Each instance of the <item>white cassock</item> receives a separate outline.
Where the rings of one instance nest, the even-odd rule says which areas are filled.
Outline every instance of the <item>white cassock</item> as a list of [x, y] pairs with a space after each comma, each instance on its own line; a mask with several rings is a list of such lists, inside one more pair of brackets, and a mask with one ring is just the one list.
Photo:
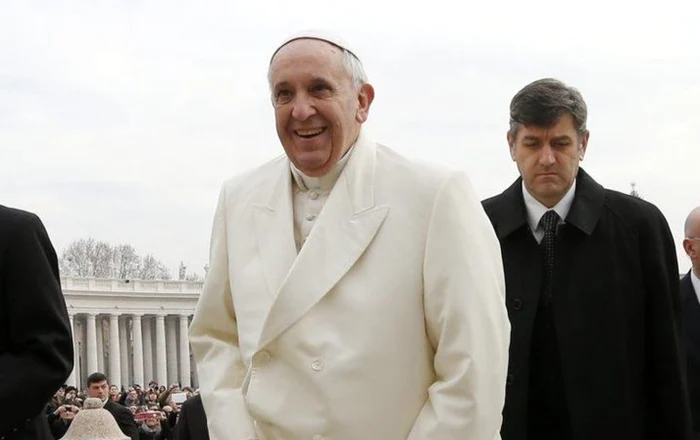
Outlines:
[[[326, 195], [321, 180], [294, 181], [285, 155], [223, 184], [214, 221], [209, 272], [189, 331], [211, 440], [491, 440], [499, 438], [505, 394], [510, 327], [505, 304], [505, 289], [499, 242], [464, 172], [410, 160], [369, 139], [364, 132], [339, 166], [337, 180]], [[320, 207], [310, 202], [328, 197]], [[307, 188], [309, 182], [319, 184], [319, 188]], [[295, 245], [295, 228], [300, 250]]]

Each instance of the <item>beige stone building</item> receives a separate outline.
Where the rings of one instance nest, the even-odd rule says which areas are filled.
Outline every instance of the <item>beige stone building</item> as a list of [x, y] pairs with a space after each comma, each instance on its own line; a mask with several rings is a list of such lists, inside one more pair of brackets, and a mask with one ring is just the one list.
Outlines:
[[203, 281], [121, 280], [65, 277], [61, 282], [74, 334], [75, 367], [67, 383], [79, 387], [84, 387], [88, 375], [97, 371], [105, 373], [112, 384], [125, 387], [133, 384], [146, 385], [153, 380], [163, 385], [178, 383], [182, 386], [197, 386], [197, 379], [188, 344], [187, 330], [203, 285]]

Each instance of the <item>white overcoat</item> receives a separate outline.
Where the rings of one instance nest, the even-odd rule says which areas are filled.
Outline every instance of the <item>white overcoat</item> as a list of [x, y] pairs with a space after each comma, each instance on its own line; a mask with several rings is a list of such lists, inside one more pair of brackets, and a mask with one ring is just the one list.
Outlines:
[[289, 159], [283, 156], [223, 184], [213, 225], [210, 267], [189, 333], [212, 440], [492, 440], [499, 437], [505, 393], [510, 326], [505, 305], [505, 288], [499, 242], [464, 172], [404, 158], [388, 148], [375, 143], [362, 132], [306, 242], [297, 256], [293, 228], [292, 181]]

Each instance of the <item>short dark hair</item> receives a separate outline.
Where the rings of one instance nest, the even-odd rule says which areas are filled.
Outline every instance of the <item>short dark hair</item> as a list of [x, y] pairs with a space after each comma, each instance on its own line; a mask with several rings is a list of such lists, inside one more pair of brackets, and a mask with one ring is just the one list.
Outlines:
[[104, 374], [99, 372], [95, 372], [88, 376], [87, 381], [88, 388], [91, 384], [96, 383], [100, 383], [104, 381], [108, 381], [108, 377]]
[[513, 98], [510, 105], [510, 135], [516, 136], [520, 125], [533, 125], [547, 128], [556, 124], [564, 113], [569, 113], [573, 118], [576, 131], [580, 134], [584, 134], [588, 131], [586, 127], [587, 115], [587, 106], [580, 92], [575, 88], [571, 87], [556, 79], [550, 78], [545, 78], [530, 83], [518, 92]]

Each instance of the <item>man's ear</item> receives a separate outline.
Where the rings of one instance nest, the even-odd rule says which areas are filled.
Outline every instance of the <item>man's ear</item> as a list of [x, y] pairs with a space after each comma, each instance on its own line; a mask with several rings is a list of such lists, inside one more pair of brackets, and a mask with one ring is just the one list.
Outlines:
[[507, 141], [511, 158], [514, 162], [515, 160], [515, 139], [511, 132], [507, 132]]
[[697, 253], [693, 250], [693, 248], [691, 240], [687, 238], [683, 240], [683, 247], [686, 253], [691, 260], [698, 257]]
[[588, 130], [583, 134], [581, 136], [581, 143], [579, 147], [579, 160], [581, 161], [584, 159], [590, 135], [590, 133]]
[[374, 99], [375, 94], [373, 86], [367, 83], [362, 85], [359, 91], [358, 96], [359, 105], [356, 116], [356, 121], [360, 123], [364, 123], [368, 118], [369, 110], [372, 103]]

